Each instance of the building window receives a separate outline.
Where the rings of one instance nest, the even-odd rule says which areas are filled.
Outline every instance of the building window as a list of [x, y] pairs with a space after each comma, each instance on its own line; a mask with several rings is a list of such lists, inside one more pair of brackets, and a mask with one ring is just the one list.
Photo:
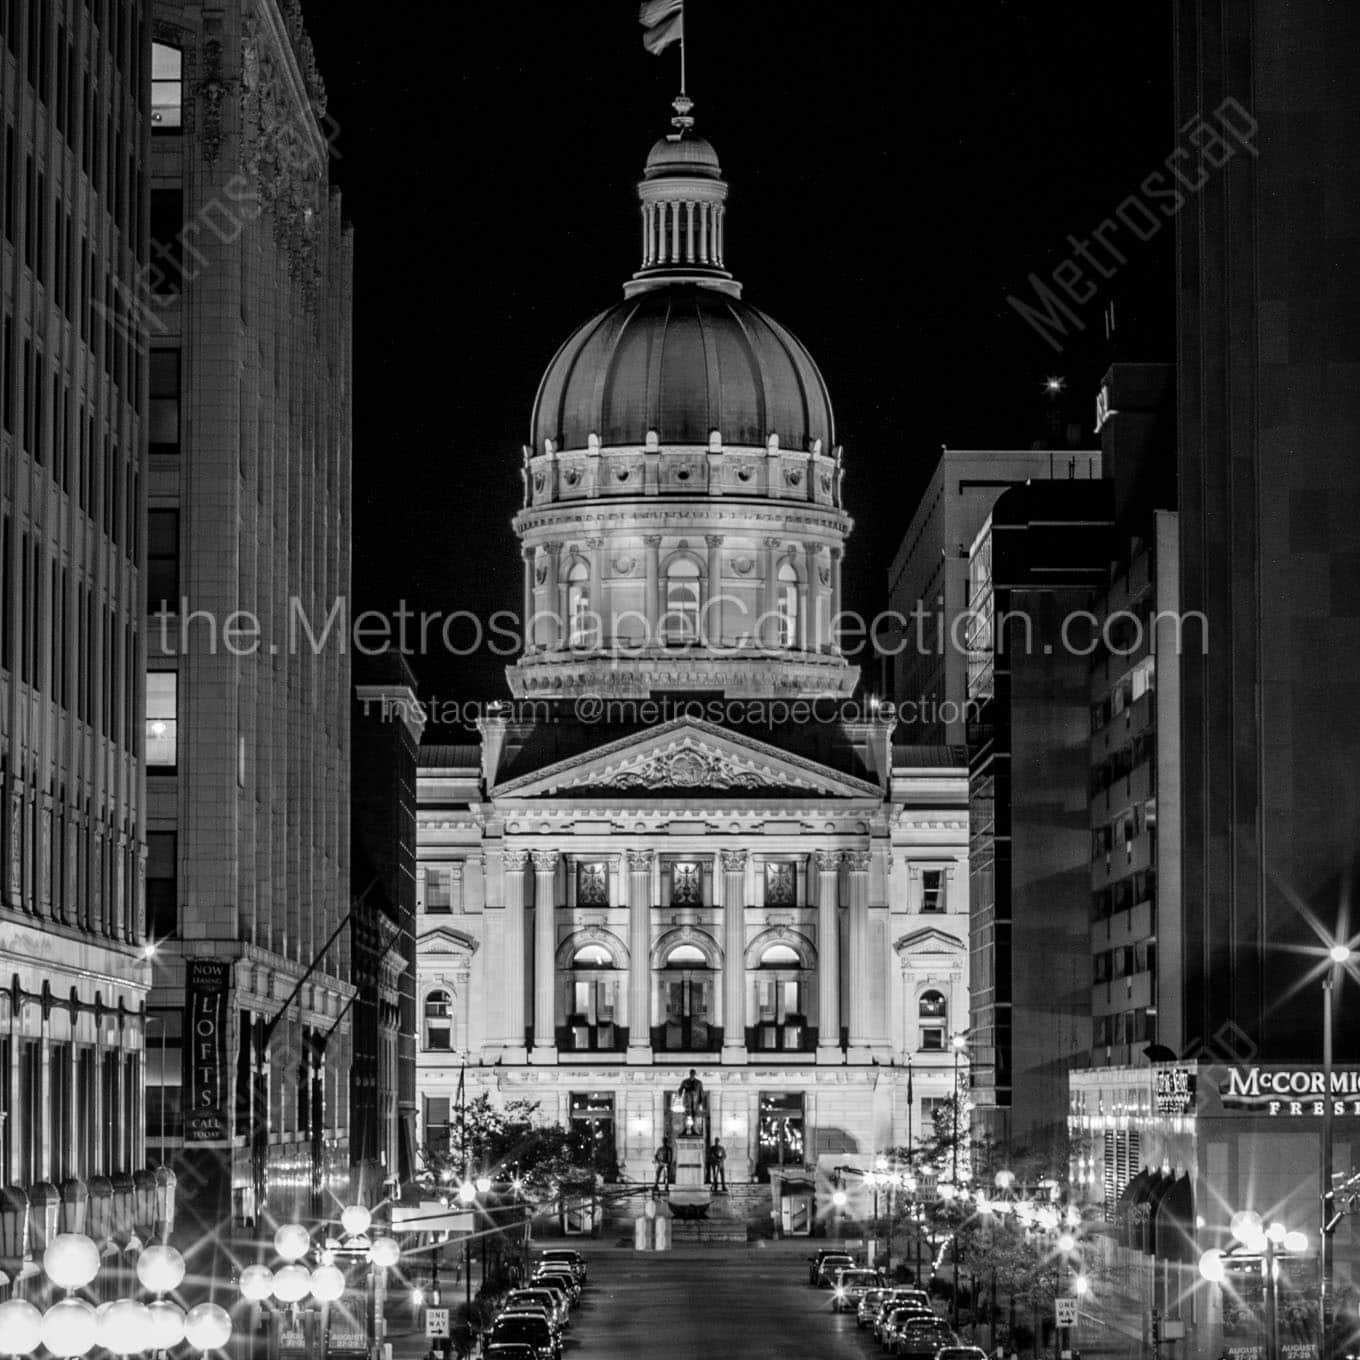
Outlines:
[[920, 1102], [921, 1106], [921, 1129], [924, 1136], [929, 1137], [933, 1132], [947, 1137], [952, 1135], [952, 1129], [939, 1129], [940, 1121], [952, 1116], [951, 1103], [948, 1097], [922, 1097]]
[[938, 869], [930, 869], [922, 871], [922, 895], [921, 910], [925, 913], [937, 913], [944, 911], [944, 894], [943, 871]]
[[609, 905], [609, 875], [607, 861], [592, 861], [590, 862], [578, 862], [576, 868], [576, 904], [580, 907], [605, 907]]
[[757, 1155], [757, 1179], [768, 1180], [769, 1167], [789, 1165], [801, 1168], [804, 1164], [805, 1150], [804, 1096], [801, 1092], [763, 1092], [759, 1093], [759, 1113]]
[[668, 953], [661, 983], [663, 1023], [661, 1029], [661, 1047], [670, 1051], [704, 1051], [715, 1045], [720, 1033], [711, 1023], [714, 978], [703, 951], [693, 944], [680, 944]]
[[177, 673], [172, 670], [151, 671], [147, 677], [145, 755], [148, 772], [173, 772], [177, 765]]
[[149, 379], [150, 384], [149, 445], [151, 454], [178, 455], [180, 451], [181, 387], [181, 353], [178, 348], [152, 349], [150, 356]]
[[666, 613], [662, 622], [663, 638], [669, 643], [688, 644], [698, 640], [701, 590], [700, 569], [697, 563], [687, 558], [678, 558], [668, 566], [666, 577]]
[[920, 1049], [927, 1051], [943, 1051], [945, 1047], [945, 1032], [947, 1021], [947, 1009], [944, 995], [935, 989], [921, 994], [918, 1004], [918, 1016], [920, 1023]]
[[149, 231], [151, 246], [151, 262], [148, 279], [152, 293], [159, 296], [175, 296], [181, 292], [184, 280], [184, 195], [181, 189], [153, 188], [150, 197]]
[[152, 508], [148, 510], [147, 557], [148, 613], [178, 613], [179, 585], [179, 514], [177, 510]]
[[182, 101], [183, 55], [180, 49], [166, 44], [152, 43], [152, 75], [151, 116], [153, 133], [180, 133], [182, 128]]
[[447, 1157], [450, 1153], [450, 1100], [446, 1097], [425, 1097], [425, 1149], [427, 1154], [436, 1157]]
[[450, 1051], [452, 1047], [452, 1015], [453, 999], [451, 993], [445, 990], [436, 990], [427, 995], [424, 1005], [424, 1048], [431, 1051]]
[[756, 979], [756, 1022], [753, 1048], [762, 1051], [798, 1051], [804, 1048], [809, 1037], [807, 1030], [801, 960], [796, 951], [786, 944], [776, 943], [765, 949], [758, 962], [763, 974]]
[[794, 863], [787, 861], [767, 862], [764, 867], [765, 891], [765, 905], [772, 907], [792, 907], [796, 905], [796, 868]]
[[615, 1142], [615, 1100], [612, 1092], [570, 1092], [569, 1115], [571, 1131], [586, 1140], [591, 1150], [591, 1161], [594, 1168], [608, 1182], [618, 1179], [618, 1166]]
[[703, 901], [701, 865], [694, 862], [677, 862], [670, 865], [671, 886], [670, 905], [675, 906], [702, 905]]
[[177, 834], [172, 831], [152, 831], [147, 834], [146, 903], [148, 932], [154, 941], [177, 936]]
[[431, 867], [426, 869], [425, 903], [425, 911], [430, 914], [449, 914], [452, 908], [452, 873], [448, 867]]
[[569, 567], [567, 578], [567, 591], [569, 634], [569, 646], [582, 647], [589, 644], [591, 631], [591, 617], [589, 569], [586, 563], [578, 559]]
[[792, 565], [787, 562], [780, 566], [777, 575], [777, 603], [779, 636], [778, 645], [785, 648], [792, 648], [798, 646], [798, 576]]

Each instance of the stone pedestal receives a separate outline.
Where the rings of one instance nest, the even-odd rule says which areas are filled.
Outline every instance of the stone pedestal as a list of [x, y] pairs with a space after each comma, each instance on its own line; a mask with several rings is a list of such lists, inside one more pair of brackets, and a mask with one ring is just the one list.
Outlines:
[[674, 1178], [669, 1197], [671, 1211], [683, 1216], [701, 1216], [707, 1209], [712, 1197], [710, 1189], [704, 1182], [705, 1156], [706, 1148], [703, 1136], [681, 1136], [675, 1140], [675, 1163]]

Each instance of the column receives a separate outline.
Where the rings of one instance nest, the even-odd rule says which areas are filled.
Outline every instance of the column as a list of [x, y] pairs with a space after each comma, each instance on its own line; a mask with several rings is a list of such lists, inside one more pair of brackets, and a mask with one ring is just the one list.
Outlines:
[[772, 648], [778, 645], [779, 633], [776, 604], [778, 551], [782, 540], [778, 538], [773, 537], [762, 540], [765, 551], [764, 576], [759, 643]]
[[537, 650], [531, 624], [534, 610], [533, 578], [534, 562], [534, 549], [525, 546], [522, 550], [524, 571], [522, 604], [523, 612], [521, 622], [522, 648], [526, 654]]
[[709, 241], [710, 203], [703, 201], [700, 205], [699, 243], [699, 255], [701, 263], [708, 263], [710, 258]]
[[841, 567], [842, 549], [833, 546], [829, 551], [831, 580], [831, 597], [830, 612], [831, 616], [830, 635], [831, 650], [833, 654], [840, 655], [842, 650], [837, 639], [839, 625], [836, 621], [841, 611]]
[[556, 943], [555, 920], [555, 892], [558, 851], [554, 849], [532, 851], [535, 879], [534, 989], [534, 1060], [539, 1061], [555, 1061], [555, 965]]
[[640, 214], [642, 238], [641, 250], [642, 264], [644, 268], [648, 263], [648, 210], [647, 205], [640, 205]]
[[548, 650], [559, 650], [565, 645], [566, 633], [563, 602], [559, 599], [559, 577], [561, 542], [549, 541], [541, 545], [546, 558], [543, 588], [544, 610], [547, 616], [547, 639], [546, 646]]
[[685, 204], [685, 260], [691, 263], [694, 259], [695, 234], [694, 227], [694, 213], [695, 203], [688, 200]]
[[707, 581], [708, 593], [706, 602], [702, 641], [709, 646], [720, 647], [723, 642], [721, 560], [720, 549], [724, 540], [723, 535], [706, 535], [707, 553]]
[[497, 984], [504, 988], [505, 1018], [502, 1047], [521, 1057], [525, 1050], [526, 1027], [525, 998], [525, 933], [526, 872], [529, 856], [526, 850], [510, 849], [503, 853], [505, 914], [504, 927], [504, 975]]
[[591, 623], [591, 645], [597, 648], [605, 646], [608, 636], [605, 620], [605, 607], [606, 599], [604, 583], [605, 556], [603, 551], [606, 540], [602, 537], [585, 539], [585, 545], [589, 553], [590, 593], [591, 609], [595, 616]]
[[660, 645], [659, 622], [661, 616], [659, 567], [659, 549], [662, 538], [658, 535], [645, 535], [642, 540], [646, 550], [645, 559], [645, 609], [647, 617], [647, 636], [644, 641], [647, 646]]
[[842, 1057], [840, 1049], [838, 878], [841, 855], [840, 851], [819, 849], [815, 853], [818, 875], [818, 959], [819, 1035], [817, 1055], [818, 1062], [840, 1063]]
[[746, 975], [744, 962], [745, 942], [745, 878], [747, 855], [746, 850], [722, 850], [724, 933], [724, 1031], [722, 1058], [723, 1063], [745, 1064], [746, 1060]]
[[852, 985], [848, 988], [849, 1004], [849, 1043], [852, 1059], [867, 1062], [871, 1045], [870, 1020], [872, 1000], [869, 982], [870, 973], [868, 943], [868, 908], [870, 853], [857, 850], [847, 853], [850, 895], [848, 930], [849, 976]]
[[824, 593], [822, 577], [821, 546], [812, 540], [805, 544], [806, 558], [806, 601], [807, 625], [804, 637], [804, 650], [819, 652], [825, 651], [826, 633], [823, 611], [821, 605]]
[[671, 221], [672, 239], [670, 261], [677, 264], [680, 260], [682, 251], [681, 240], [682, 227], [681, 222], [681, 205], [679, 201], [674, 201], [670, 204], [671, 212]]
[[628, 849], [627, 854], [629, 873], [629, 938], [630, 960], [629, 983], [629, 1035], [627, 1059], [630, 1063], [651, 1063], [650, 1021], [651, 981], [650, 956], [651, 934], [651, 886], [653, 851], [649, 849]]

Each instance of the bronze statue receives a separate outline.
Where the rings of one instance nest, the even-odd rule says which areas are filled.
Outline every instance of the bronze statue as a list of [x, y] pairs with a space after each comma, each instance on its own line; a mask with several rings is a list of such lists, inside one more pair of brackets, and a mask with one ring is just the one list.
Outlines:
[[695, 1132], [696, 1120], [702, 1117], [704, 1097], [704, 1088], [694, 1069], [690, 1069], [689, 1076], [680, 1084], [679, 1091], [685, 1118], [685, 1133]]

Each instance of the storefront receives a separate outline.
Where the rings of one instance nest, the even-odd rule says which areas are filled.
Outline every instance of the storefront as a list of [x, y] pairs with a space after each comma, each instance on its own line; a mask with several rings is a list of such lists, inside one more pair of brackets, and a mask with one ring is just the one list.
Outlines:
[[[1164, 1358], [1230, 1354], [1234, 1360], [1264, 1360], [1271, 1307], [1278, 1318], [1278, 1360], [1306, 1360], [1315, 1355], [1318, 1305], [1319, 1169], [1326, 1084], [1322, 1070], [1266, 1064], [1232, 1066], [1187, 1063], [1074, 1072], [1069, 1081], [1074, 1186], [1102, 1222], [1095, 1239], [1112, 1283], [1104, 1301], [1111, 1326], [1150, 1342], [1168, 1321], [1184, 1323], [1184, 1340], [1163, 1345]], [[1261, 1258], [1246, 1259], [1230, 1233], [1232, 1216], [1245, 1209], [1308, 1239], [1306, 1250], [1272, 1253], [1278, 1268], [1276, 1290], [1268, 1299]], [[1360, 1067], [1339, 1067], [1332, 1073], [1333, 1165], [1342, 1176], [1355, 1168], [1360, 1152]], [[1355, 1218], [1346, 1213], [1334, 1233], [1333, 1297], [1341, 1326], [1356, 1316], [1360, 1275]], [[1213, 1247], [1229, 1252], [1223, 1282], [1208, 1284], [1198, 1273], [1200, 1255]]]

